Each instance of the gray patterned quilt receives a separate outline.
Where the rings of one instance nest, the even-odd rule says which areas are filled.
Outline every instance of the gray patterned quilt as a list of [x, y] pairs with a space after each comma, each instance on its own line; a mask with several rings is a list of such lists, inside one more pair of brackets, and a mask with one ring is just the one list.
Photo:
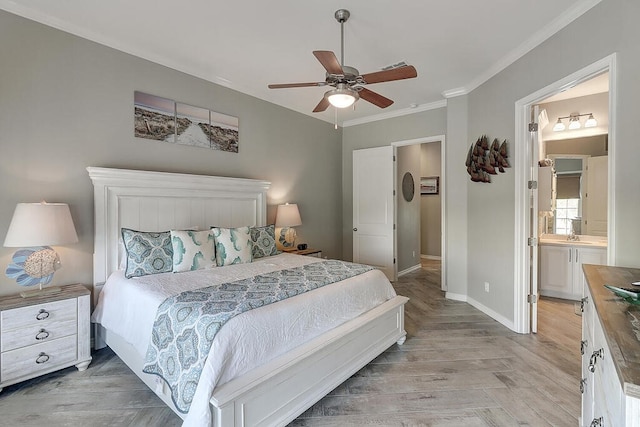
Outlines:
[[153, 328], [152, 338], [148, 348], [143, 372], [160, 376], [170, 387], [173, 402], [178, 410], [184, 413], [188, 412], [206, 359], [216, 334], [225, 323], [235, 316], [251, 309], [274, 303], [305, 292], [361, 274], [374, 268], [373, 267], [336, 260], [329, 260], [290, 269], [286, 269], [256, 276], [246, 279], [184, 292], [168, 298], [159, 306]]

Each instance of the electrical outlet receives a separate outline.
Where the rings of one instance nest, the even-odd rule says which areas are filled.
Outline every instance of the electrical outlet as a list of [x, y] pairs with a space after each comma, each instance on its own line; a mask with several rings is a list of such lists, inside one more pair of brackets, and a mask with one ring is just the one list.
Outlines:
[[489, 292], [490, 291], [490, 287], [489, 282], [484, 282], [484, 288], [485, 292]]

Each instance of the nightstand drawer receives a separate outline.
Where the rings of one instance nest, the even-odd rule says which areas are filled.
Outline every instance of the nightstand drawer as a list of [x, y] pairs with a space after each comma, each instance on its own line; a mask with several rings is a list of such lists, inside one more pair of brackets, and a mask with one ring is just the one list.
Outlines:
[[77, 336], [73, 335], [48, 342], [14, 350], [0, 353], [0, 364], [2, 368], [0, 372], [0, 380], [3, 382], [22, 377], [31, 375], [40, 371], [55, 369], [56, 367], [74, 362], [77, 358]]
[[65, 322], [70, 320], [77, 321], [77, 299], [67, 299], [65, 300], [56, 301], [2, 311], [0, 315], [0, 330], [2, 334], [13, 329], [18, 329], [27, 326], [34, 326], [49, 325], [53, 323]]
[[52, 341], [67, 336], [77, 334], [77, 319], [74, 317], [63, 321], [54, 320], [41, 324], [32, 324], [19, 329], [14, 329], [3, 332], [0, 336], [0, 351], [4, 352], [31, 345]]

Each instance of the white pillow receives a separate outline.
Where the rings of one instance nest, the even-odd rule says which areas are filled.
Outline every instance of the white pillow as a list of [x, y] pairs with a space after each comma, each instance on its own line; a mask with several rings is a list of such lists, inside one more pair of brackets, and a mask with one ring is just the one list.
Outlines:
[[180, 230], [171, 230], [171, 239], [173, 250], [173, 272], [183, 272], [215, 267], [216, 265], [214, 242], [213, 236], [209, 230], [202, 231]]
[[216, 261], [218, 266], [222, 266], [235, 264], [248, 263], [252, 262], [252, 244], [249, 226], [237, 228], [213, 228], [212, 231], [215, 239], [216, 253]]

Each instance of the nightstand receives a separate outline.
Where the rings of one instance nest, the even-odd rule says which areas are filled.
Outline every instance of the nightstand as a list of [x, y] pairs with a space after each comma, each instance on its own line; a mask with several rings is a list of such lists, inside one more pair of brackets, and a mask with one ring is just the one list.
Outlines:
[[24, 298], [17, 296], [0, 297], [0, 392], [3, 387], [74, 365], [81, 371], [85, 370], [91, 361], [90, 350], [90, 291], [82, 285], [68, 285], [62, 287], [62, 291], [56, 294]]
[[308, 249], [300, 250], [297, 249], [293, 250], [287, 250], [284, 252], [295, 254], [309, 256], [317, 257], [318, 258], [322, 258], [322, 250], [314, 249]]

